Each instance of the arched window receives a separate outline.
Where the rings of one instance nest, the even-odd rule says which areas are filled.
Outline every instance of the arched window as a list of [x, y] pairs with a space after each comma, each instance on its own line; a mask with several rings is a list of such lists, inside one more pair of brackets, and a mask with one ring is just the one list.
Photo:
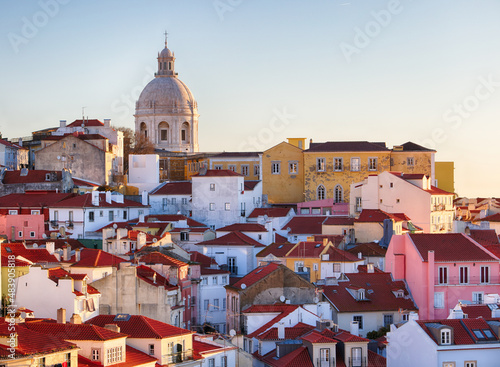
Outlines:
[[169, 125], [167, 122], [163, 121], [159, 123], [158, 128], [158, 135], [159, 143], [165, 143], [169, 141], [169, 137], [170, 133], [169, 129]]
[[190, 129], [189, 124], [188, 122], [184, 122], [181, 127], [181, 143], [190, 143]]
[[326, 191], [324, 186], [323, 185], [319, 185], [317, 189], [317, 200], [324, 200], [326, 197]]
[[140, 131], [141, 135], [142, 135], [147, 138], [147, 126], [145, 122], [141, 122], [140, 127]]
[[170, 61], [168, 64], [168, 69], [171, 70], [172, 70], [172, 64]]
[[336, 185], [334, 191], [334, 202], [337, 203], [342, 203], [343, 201], [343, 190], [342, 186], [338, 185]]

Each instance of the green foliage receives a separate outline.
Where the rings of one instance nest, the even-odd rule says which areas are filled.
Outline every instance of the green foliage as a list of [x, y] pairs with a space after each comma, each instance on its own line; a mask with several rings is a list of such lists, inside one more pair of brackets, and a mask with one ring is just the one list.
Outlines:
[[373, 340], [385, 335], [391, 330], [387, 327], [381, 327], [380, 329], [371, 331], [367, 333], [367, 338]]

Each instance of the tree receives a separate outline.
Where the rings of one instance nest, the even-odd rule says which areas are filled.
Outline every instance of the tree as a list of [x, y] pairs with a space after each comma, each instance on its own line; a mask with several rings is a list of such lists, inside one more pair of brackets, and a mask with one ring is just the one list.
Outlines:
[[113, 127], [114, 129], [123, 133], [123, 144], [124, 166], [124, 173], [127, 174], [129, 167], [129, 154], [153, 154], [155, 151], [155, 146], [149, 139], [137, 132], [135, 133], [131, 128], [125, 127]]

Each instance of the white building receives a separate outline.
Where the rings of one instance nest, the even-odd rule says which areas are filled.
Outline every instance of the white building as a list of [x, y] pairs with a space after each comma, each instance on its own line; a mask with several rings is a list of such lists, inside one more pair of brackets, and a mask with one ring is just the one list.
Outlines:
[[229, 271], [209, 268], [201, 268], [201, 282], [199, 286], [199, 314], [200, 326], [207, 322], [220, 333], [228, 334], [229, 330], [226, 330], [226, 311], [227, 307], [226, 300], [226, 289], [223, 287], [229, 283]]
[[350, 201], [350, 212], [353, 216], [365, 209], [379, 209], [389, 213], [404, 213], [410, 218], [413, 224], [423, 229], [424, 233], [452, 232], [454, 215], [453, 193], [447, 192], [431, 185], [431, 178], [422, 174], [405, 174], [385, 171], [377, 175], [370, 175], [363, 182], [351, 184]]
[[159, 156], [156, 154], [142, 154], [138, 155], [130, 154], [129, 156], [128, 185], [137, 187], [141, 193], [143, 190], [150, 191], [159, 185], [160, 170], [159, 169]]
[[149, 206], [133, 201], [124, 199], [123, 195], [119, 194], [113, 194], [109, 191], [102, 193], [94, 191], [91, 193], [73, 197], [60, 201], [49, 208], [50, 225], [51, 229], [59, 229], [64, 226], [66, 232], [71, 232], [70, 238], [80, 239], [85, 238], [91, 238], [100, 239], [103, 235], [95, 232], [113, 222], [125, 222], [149, 214]]
[[57, 309], [62, 308], [66, 309], [66, 321], [70, 321], [71, 316], [75, 314], [79, 315], [83, 321], [85, 321], [99, 314], [99, 300], [101, 293], [87, 283], [89, 279], [85, 274], [71, 274], [60, 268], [45, 269], [39, 266], [31, 266], [29, 273], [17, 278], [16, 293], [16, 304], [34, 311], [36, 316], [57, 319]]
[[192, 177], [192, 203], [193, 219], [209, 225], [213, 229], [219, 228], [234, 223], [239, 221], [244, 222], [247, 216], [252, 212], [255, 207], [261, 207], [262, 187], [260, 182], [245, 190], [245, 185], [244, 176], [229, 170], [207, 170], [206, 174], [202, 175], [197, 175]]
[[156, 148], [169, 151], [187, 153], [198, 152], [198, 118], [197, 103], [188, 87], [178, 78], [175, 69], [175, 57], [173, 52], [167, 48], [167, 42], [165, 39], [165, 47], [158, 55], [158, 70], [153, 80], [146, 85], [136, 102], [135, 125], [135, 130], [154, 144]]
[[387, 350], [387, 367], [397, 367], [401, 366], [414, 367], [426, 366], [439, 367], [463, 367], [494, 366], [498, 365], [498, 358], [500, 350], [500, 341], [498, 335], [499, 321], [488, 321], [482, 318], [474, 319], [461, 319], [431, 320], [427, 321], [419, 320], [411, 320], [398, 328], [391, 327], [391, 332], [387, 334], [388, 345]]
[[188, 181], [177, 181], [173, 182], [165, 182], [158, 186], [149, 193], [149, 202], [151, 206], [151, 214], [177, 214], [179, 213], [186, 216], [190, 216], [192, 209], [191, 205], [192, 191], [192, 183]]

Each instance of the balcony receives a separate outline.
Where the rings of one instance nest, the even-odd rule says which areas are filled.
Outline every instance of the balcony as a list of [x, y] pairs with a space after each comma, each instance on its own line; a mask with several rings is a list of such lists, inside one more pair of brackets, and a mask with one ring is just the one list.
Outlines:
[[350, 367], [365, 367], [367, 366], [367, 362], [366, 357], [355, 358], [349, 357], [348, 357], [347, 362], [347, 366]]
[[466, 283], [461, 281], [460, 277], [456, 276], [449, 276], [445, 279], [441, 279], [438, 277], [435, 278], [434, 286], [475, 286], [479, 285], [483, 286], [492, 285], [498, 285], [500, 281], [500, 276], [489, 276], [488, 282], [482, 282], [481, 276], [469, 276]]
[[170, 354], [167, 354], [167, 362], [170, 363], [180, 363], [184, 361], [192, 360], [193, 358], [193, 351], [191, 350], [186, 350], [188, 351], [174, 353]]
[[58, 222], [57, 220], [54, 220], [50, 221], [50, 223], [51, 227], [56, 228], [60, 227], [59, 226]]

